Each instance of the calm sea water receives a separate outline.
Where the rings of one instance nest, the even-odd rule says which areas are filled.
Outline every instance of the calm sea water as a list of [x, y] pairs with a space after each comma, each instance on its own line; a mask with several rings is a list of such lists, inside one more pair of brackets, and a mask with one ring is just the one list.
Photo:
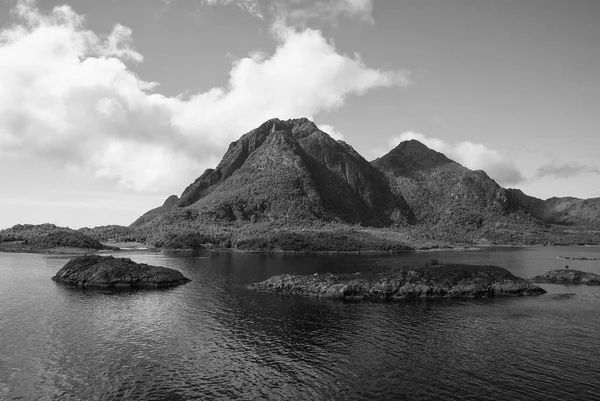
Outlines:
[[215, 399], [324, 400], [331, 399], [464, 400], [596, 400], [600, 399], [600, 287], [542, 285], [549, 293], [538, 297], [482, 300], [387, 303], [338, 301], [279, 296], [248, 291], [244, 285], [284, 272], [309, 273], [370, 271], [388, 264], [419, 265], [433, 257], [443, 261], [501, 265], [520, 277], [530, 277], [568, 264], [572, 268], [600, 273], [600, 262], [556, 259], [556, 255], [600, 257], [599, 247], [566, 247], [558, 248], [515, 248], [457, 252], [411, 253], [395, 256], [298, 256], [207, 253], [186, 256], [149, 253], [122, 253], [133, 260], [176, 268], [194, 281], [169, 290], [128, 292], [84, 291], [59, 285], [50, 279], [66, 262], [69, 257], [31, 254], [0, 254], [0, 399], [45, 400], [108, 400], [117, 399], [162, 400]]

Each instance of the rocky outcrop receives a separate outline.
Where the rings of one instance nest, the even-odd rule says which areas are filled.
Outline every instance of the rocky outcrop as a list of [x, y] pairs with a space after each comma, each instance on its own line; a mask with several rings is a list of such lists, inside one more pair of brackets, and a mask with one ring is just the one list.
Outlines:
[[501, 296], [520, 296], [545, 294], [545, 290], [523, 279], [513, 275], [505, 269], [495, 266], [445, 265], [435, 265], [416, 269], [402, 268], [386, 272], [374, 274], [359, 273], [343, 275], [317, 274], [310, 276], [303, 276], [286, 274], [272, 277], [262, 282], [250, 285], [249, 289], [286, 295], [297, 295], [328, 298], [365, 300], [396, 300], [419, 299], [464, 298], [481, 298]]
[[600, 275], [592, 273], [568, 269], [556, 269], [548, 272], [542, 275], [537, 276], [532, 279], [533, 282], [540, 283], [563, 284], [577, 284], [600, 285]]
[[159, 288], [175, 286], [191, 281], [178, 271], [170, 268], [137, 263], [127, 258], [116, 258], [109, 256], [88, 255], [75, 258], [70, 261], [52, 277], [52, 280], [66, 284], [79, 287], [112, 288]]

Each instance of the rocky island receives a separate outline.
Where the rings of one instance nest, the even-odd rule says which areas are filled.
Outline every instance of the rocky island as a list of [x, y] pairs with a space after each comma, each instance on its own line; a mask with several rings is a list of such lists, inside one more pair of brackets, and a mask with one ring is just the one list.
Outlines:
[[184, 284], [191, 281], [176, 270], [159, 266], [137, 263], [127, 258], [115, 258], [111, 256], [87, 255], [72, 259], [61, 269], [57, 273], [52, 280], [73, 286], [85, 288], [89, 287], [96, 288], [159, 288], [170, 287]]
[[251, 284], [249, 288], [253, 290], [288, 295], [296, 295], [354, 300], [394, 300], [455, 298], [460, 299], [505, 296], [523, 296], [544, 294], [546, 291], [524, 279], [515, 276], [505, 269], [497, 266], [480, 266], [449, 264], [437, 264], [416, 268], [404, 267], [381, 273], [360, 273], [339, 275], [327, 274], [317, 274], [306, 276], [285, 274], [272, 277], [260, 283]]
[[107, 251], [115, 251], [120, 249], [118, 248], [106, 245], [86, 234], [66, 227], [61, 227], [51, 224], [44, 224], [36, 225], [26, 224], [24, 225], [16, 225], [11, 228], [0, 231], [0, 252], [37, 253], [72, 254], [82, 254], [91, 253], [104, 250]]
[[538, 283], [563, 284], [577, 284], [600, 285], [600, 275], [592, 273], [575, 270], [565, 269], [556, 269], [548, 272], [542, 275], [539, 275], [533, 278], [532, 281]]

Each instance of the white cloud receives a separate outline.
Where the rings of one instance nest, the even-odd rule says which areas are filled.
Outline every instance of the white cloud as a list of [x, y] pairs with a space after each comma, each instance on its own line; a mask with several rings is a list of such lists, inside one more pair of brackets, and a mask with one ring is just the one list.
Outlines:
[[233, 63], [227, 85], [189, 96], [167, 97], [155, 92], [156, 84], [139, 79], [124, 62], [140, 62], [144, 59], [132, 46], [132, 31], [118, 24], [110, 34], [102, 36], [86, 29], [84, 18], [67, 6], [58, 7], [45, 15], [31, 2], [21, 1], [14, 11], [17, 22], [0, 32], [0, 156], [21, 159], [32, 157], [87, 170], [96, 176], [114, 179], [124, 186], [140, 190], [178, 191], [205, 168], [214, 166], [226, 149], [227, 144], [269, 118], [313, 117], [321, 112], [342, 106], [349, 95], [362, 94], [373, 88], [402, 86], [407, 84], [407, 73], [402, 71], [383, 71], [370, 68], [357, 56], [353, 57], [337, 53], [334, 45], [326, 40], [319, 31], [310, 29], [298, 30], [282, 26], [277, 31], [278, 46], [272, 55], [254, 53]]
[[215, 5], [231, 5], [236, 6], [263, 20], [268, 15], [275, 19], [284, 21], [286, 25], [306, 26], [309, 21], [314, 20], [328, 21], [334, 24], [341, 17], [357, 18], [365, 21], [372, 22], [372, 16], [373, 0], [204, 0], [204, 4]]
[[451, 144], [441, 139], [427, 137], [422, 134], [409, 131], [402, 134], [390, 140], [389, 145], [394, 147], [403, 141], [414, 139], [422, 143], [428, 147], [444, 154], [451, 159], [472, 170], [483, 170], [492, 178], [502, 185], [510, 185], [522, 182], [524, 178], [513, 162], [497, 151], [489, 148], [484, 145], [467, 141]]
[[556, 162], [552, 162], [541, 166], [536, 170], [535, 178], [540, 178], [547, 177], [568, 179], [574, 177], [584, 174], [600, 174], [600, 168], [594, 165], [588, 165], [575, 162], [560, 164]]
[[319, 129], [324, 132], [330, 135], [333, 139], [338, 140], [344, 140], [344, 135], [339, 131], [332, 126], [327, 124], [318, 124]]
[[262, 19], [264, 16], [263, 14], [264, 10], [268, 10], [270, 7], [269, 3], [272, 1], [268, 0], [262, 0], [264, 1], [256, 0], [203, 0], [205, 4], [214, 5], [232, 5], [236, 6], [245, 11], [253, 15]]

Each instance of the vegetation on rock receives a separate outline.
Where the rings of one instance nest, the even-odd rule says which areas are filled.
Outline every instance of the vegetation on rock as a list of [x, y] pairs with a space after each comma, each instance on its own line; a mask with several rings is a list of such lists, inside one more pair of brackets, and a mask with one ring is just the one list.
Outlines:
[[103, 249], [116, 249], [104, 245], [97, 240], [82, 232], [51, 224], [31, 225], [16, 225], [11, 228], [0, 231], [0, 242], [19, 242], [18, 247], [8, 248], [0, 246], [0, 250], [7, 250], [29, 252], [40, 252], [57, 248], [70, 248], [100, 250]]
[[370, 274], [360, 273], [339, 275], [327, 274], [318, 274], [303, 276], [286, 274], [273, 277], [262, 282], [250, 285], [249, 289], [286, 295], [294, 295], [355, 300], [397, 300], [420, 299], [461, 298], [481, 298], [501, 296], [513, 296], [538, 295], [547, 292], [541, 288], [513, 275], [504, 268], [492, 266], [447, 265], [436, 261], [415, 270], [404, 267], [390, 271]]
[[566, 284], [577, 284], [600, 285], [600, 275], [592, 273], [568, 269], [557, 269], [535, 277], [531, 280], [534, 282], [541, 283]]

